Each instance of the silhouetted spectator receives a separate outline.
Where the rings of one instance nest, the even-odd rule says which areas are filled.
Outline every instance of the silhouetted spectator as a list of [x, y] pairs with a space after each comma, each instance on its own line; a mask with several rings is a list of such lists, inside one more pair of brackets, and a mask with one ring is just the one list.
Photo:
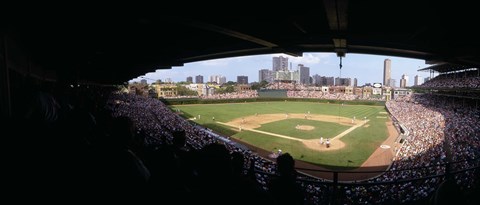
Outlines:
[[239, 152], [235, 152], [231, 154], [232, 158], [233, 180], [232, 178], [233, 186], [233, 192], [238, 194], [239, 198], [234, 204], [271, 204], [271, 200], [267, 194], [255, 180], [248, 176], [244, 174], [244, 166], [245, 160], [243, 154]]
[[114, 190], [119, 194], [138, 195], [143, 191], [150, 177], [150, 172], [144, 165], [143, 161], [133, 152], [128, 147], [131, 142], [133, 135], [133, 125], [131, 119], [124, 117], [120, 117], [118, 118], [114, 118], [110, 129], [109, 135], [105, 136], [105, 141], [101, 141], [100, 146], [96, 148], [96, 162], [95, 171], [98, 178], [96, 183], [97, 187], [93, 187], [99, 191], [106, 189]]
[[277, 177], [274, 177], [270, 182], [269, 187], [269, 191], [274, 200], [275, 204], [284, 205], [304, 204], [304, 199], [303, 192], [300, 186], [296, 182], [296, 172], [294, 168], [295, 162], [292, 157], [289, 153], [281, 154], [277, 159]]
[[463, 194], [459, 187], [453, 180], [449, 179], [448, 179], [444, 181], [443, 181], [435, 192], [430, 201], [430, 204], [434, 205], [461, 204], [466, 204], [466, 201]]

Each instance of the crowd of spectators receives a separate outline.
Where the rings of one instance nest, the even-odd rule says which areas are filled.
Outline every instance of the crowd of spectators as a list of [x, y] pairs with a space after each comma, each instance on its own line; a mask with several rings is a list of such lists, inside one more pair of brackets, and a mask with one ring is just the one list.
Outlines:
[[257, 98], [258, 96], [257, 90], [246, 90], [242, 91], [238, 91], [229, 93], [216, 94], [208, 95], [201, 96], [202, 99], [236, 99], [253, 98]]
[[[343, 203], [348, 204], [404, 203], [422, 200], [427, 202], [442, 182], [451, 177], [464, 193], [474, 190], [479, 188], [479, 170], [462, 171], [470, 168], [479, 166], [480, 148], [480, 139], [478, 135], [480, 128], [479, 122], [480, 116], [480, 111], [476, 104], [466, 104], [461, 102], [465, 99], [456, 99], [447, 97], [430, 95], [412, 95], [399, 98], [393, 101], [388, 101], [386, 105], [393, 118], [405, 127], [407, 136], [394, 159], [389, 171], [378, 177], [367, 181], [372, 184], [368, 186], [342, 185], [343, 192], [339, 198]], [[390, 184], [374, 185], [376, 183], [393, 181], [398, 183]], [[418, 179], [413, 181], [401, 182], [401, 180]], [[429, 176], [442, 176], [429, 178]]]
[[[393, 116], [409, 130], [409, 134], [403, 144], [399, 149], [391, 167], [390, 171], [377, 178], [368, 181], [372, 183], [406, 180], [445, 174], [445, 165], [448, 161], [444, 143], [448, 140], [453, 160], [478, 159], [479, 141], [474, 133], [479, 133], [478, 120], [478, 111], [471, 113], [471, 107], [463, 108], [447, 102], [439, 104], [442, 98], [432, 96], [414, 95], [387, 102], [387, 107]], [[359, 201], [366, 203], [385, 203], [399, 200], [403, 202], [414, 201], [424, 199], [432, 194], [443, 178], [429, 178], [406, 183], [366, 186], [342, 186], [345, 192], [338, 198], [347, 203], [355, 203]], [[169, 130], [185, 130], [187, 134], [187, 144], [194, 149], [199, 149], [211, 143], [218, 143], [218, 140], [210, 136], [200, 128], [193, 126], [182, 118], [172, 112], [159, 101], [144, 98], [139, 101], [145, 101], [136, 108], [155, 108], [154, 114], [158, 119], [157, 123], [161, 124]], [[225, 144], [230, 152], [240, 152], [245, 155], [247, 161], [251, 161], [255, 168], [255, 178], [264, 191], [268, 190], [268, 181], [272, 174], [276, 173], [274, 163], [247, 150], [242, 150], [235, 146]], [[312, 203], [318, 203], [328, 199], [329, 187], [307, 176], [302, 176], [304, 180], [298, 181], [307, 194], [306, 199], [312, 200]], [[463, 186], [470, 187], [477, 183], [472, 180], [465, 180], [464, 175], [458, 175], [457, 180]], [[457, 170], [468, 168], [475, 165], [468, 161], [464, 161], [461, 165], [451, 166]], [[140, 98], [136, 96], [120, 95], [129, 98]], [[455, 138], [451, 135], [453, 131], [459, 136]], [[473, 176], [473, 171], [464, 173]], [[249, 167], [251, 163], [246, 163], [245, 168]], [[143, 104], [147, 102], [151, 105]]]
[[[186, 150], [194, 152], [201, 150], [207, 145], [220, 143], [224, 145], [230, 153], [240, 153], [245, 156], [245, 161], [244, 166], [245, 170], [251, 169], [256, 171], [251, 173], [257, 184], [263, 192], [268, 192], [269, 181], [270, 177], [275, 175], [276, 171], [275, 163], [259, 156], [255, 153], [246, 149], [241, 149], [232, 143], [225, 143], [225, 140], [220, 140], [212, 136], [210, 131], [204, 128], [195, 125], [179, 116], [158, 100], [140, 96], [123, 94], [114, 94], [107, 104], [107, 108], [112, 112], [115, 117], [124, 116], [131, 118], [137, 126], [137, 134], [141, 134], [145, 140], [145, 147], [153, 147], [157, 146], [161, 143], [167, 144], [174, 139], [172, 133], [174, 131], [181, 130], [185, 131], [186, 139]], [[305, 200], [312, 204], [316, 204], [329, 198], [324, 195], [328, 195], [327, 186], [316, 183], [319, 180], [306, 176], [300, 176], [301, 179], [310, 180], [310, 183], [299, 183], [305, 192]]]
[[319, 99], [336, 100], [352, 100], [359, 99], [357, 95], [341, 93], [331, 93], [319, 91], [314, 91], [304, 90], [294, 91], [291, 90], [287, 91], [287, 96], [290, 98], [315, 98]]
[[469, 72], [456, 73], [446, 74], [442, 74], [426, 82], [419, 86], [420, 87], [431, 88], [471, 88], [475, 89], [480, 88], [480, 77], [478, 71], [467, 71]]
[[[109, 95], [103, 93], [95, 95], [104, 100], [82, 101], [43, 94], [36, 97], [41, 109], [33, 109], [29, 116], [30, 120], [41, 120], [48, 127], [62, 126], [61, 132], [54, 132], [59, 136], [69, 135], [74, 137], [68, 138], [68, 149], [58, 150], [66, 155], [70, 154], [75, 159], [72, 166], [78, 173], [78, 183], [91, 184], [102, 182], [96, 189], [100, 191], [104, 187], [126, 189], [126, 185], [134, 184], [140, 191], [154, 195], [160, 194], [165, 201], [175, 194], [185, 195], [185, 203], [208, 202], [219, 202], [211, 194], [228, 196], [236, 199], [243, 198], [237, 202], [242, 204], [275, 201], [270, 191], [272, 178], [278, 174], [276, 163], [264, 158], [249, 150], [236, 146], [232, 141], [220, 139], [209, 130], [196, 125], [180, 116], [160, 101], [150, 98], [122, 93], [113, 93]], [[338, 185], [336, 200], [346, 204], [365, 204], [415, 201], [425, 199], [431, 195], [446, 176], [438, 177], [424, 178], [478, 166], [480, 139], [479, 109], [471, 104], [466, 105], [447, 98], [428, 95], [412, 95], [387, 102], [387, 108], [397, 121], [409, 130], [405, 141], [400, 147], [389, 172], [367, 181], [371, 185]], [[324, 204], [332, 200], [332, 187], [327, 181], [296, 173], [295, 178], [299, 188], [303, 190], [303, 196], [305, 204]], [[454, 180], [464, 190], [478, 188], [478, 171], [471, 170], [453, 175]], [[404, 180], [422, 178], [424, 179], [404, 182]], [[42, 150], [53, 146], [46, 143]], [[460, 161], [449, 166], [444, 165], [454, 161]], [[389, 184], [374, 184], [382, 182], [396, 182]], [[83, 153], [80, 157], [75, 155]]]

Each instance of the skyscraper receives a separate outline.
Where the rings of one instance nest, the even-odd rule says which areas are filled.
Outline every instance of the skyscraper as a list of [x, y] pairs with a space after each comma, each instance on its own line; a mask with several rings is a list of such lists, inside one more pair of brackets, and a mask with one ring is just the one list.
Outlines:
[[193, 82], [193, 78], [190, 76], [186, 78], [186, 82], [188, 83], [192, 83]]
[[417, 86], [423, 84], [423, 78], [421, 76], [417, 75], [416, 75], [414, 79], [414, 86]]
[[409, 82], [409, 78], [407, 74], [403, 74], [402, 77], [404, 80], [405, 78], [405, 87], [407, 87]]
[[210, 81], [208, 82], [213, 82], [211, 83], [215, 82], [220, 85], [224, 84], [225, 82], [226, 84], [226, 77], [221, 75], [213, 75], [211, 76], [210, 77]]
[[396, 80], [394, 79], [390, 79], [389, 82], [388, 86], [389, 85], [391, 87], [395, 88], [396, 86]]
[[248, 76], [237, 76], [237, 83], [240, 84], [248, 84]]
[[312, 76], [313, 80], [313, 84], [315, 84], [317, 86], [322, 85], [322, 76], [321, 76], [317, 74], [316, 74]]
[[199, 84], [203, 83], [203, 76], [201, 75], [199, 75], [195, 77], [195, 83]]
[[403, 74], [401, 79], [400, 82], [400, 87], [403, 88], [407, 87], [408, 85], [408, 75], [404, 74]]
[[217, 82], [217, 78], [220, 77], [216, 75], [212, 75], [211, 77], [210, 75], [210, 80], [207, 82]]
[[391, 85], [390, 85], [391, 73], [391, 60], [389, 59], [385, 59], [384, 62], [384, 70], [383, 83], [385, 86], [393, 86]]
[[272, 62], [272, 70], [275, 71], [288, 71], [288, 57], [284, 57], [281, 56], [277, 57], [273, 57]]
[[298, 64], [298, 69], [300, 73], [299, 72], [300, 77], [299, 75], [299, 81], [300, 81], [299, 83], [308, 85], [309, 83], [310, 85], [310, 80], [309, 71], [310, 71], [309, 67], [306, 67], [302, 64]]
[[334, 77], [331, 77], [321, 76], [317, 74], [316, 73], [313, 77], [313, 83], [318, 86], [333, 86], [334, 84]]
[[224, 84], [228, 81], [226, 81], [226, 77], [224, 76], [220, 76], [218, 79], [217, 83], [220, 85]]
[[400, 78], [400, 86], [401, 88], [405, 88], [406, 86], [406, 79], [402, 78], [401, 80]]
[[352, 81], [351, 78], [342, 78], [339, 77], [335, 78], [335, 86], [350, 86], [352, 85]]
[[273, 78], [274, 72], [270, 70], [266, 69], [263, 69], [259, 70], [259, 82], [261, 82], [265, 80], [265, 81], [269, 82], [273, 82]]

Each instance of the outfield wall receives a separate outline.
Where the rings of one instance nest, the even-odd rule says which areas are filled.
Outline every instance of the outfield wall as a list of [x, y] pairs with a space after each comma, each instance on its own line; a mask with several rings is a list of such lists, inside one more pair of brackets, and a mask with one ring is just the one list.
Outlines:
[[259, 98], [287, 98], [287, 91], [289, 90], [263, 90], [261, 89], [257, 91]]
[[312, 98], [281, 98], [277, 97], [271, 98], [261, 98], [230, 99], [211, 99], [189, 98], [180, 98], [168, 99], [160, 98], [160, 100], [167, 105], [171, 105], [194, 104], [211, 104], [230, 103], [234, 103], [257, 102], [280, 101], [303, 102], [310, 102], [329, 103], [336, 104], [359, 105], [383, 106], [385, 106], [385, 101], [373, 101], [355, 100], [351, 101], [339, 100], [332, 100]]

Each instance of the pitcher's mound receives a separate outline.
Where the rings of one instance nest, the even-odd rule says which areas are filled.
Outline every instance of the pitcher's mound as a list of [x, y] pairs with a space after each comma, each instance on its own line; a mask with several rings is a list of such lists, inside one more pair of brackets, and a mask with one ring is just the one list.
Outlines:
[[310, 131], [308, 130], [313, 130], [315, 127], [307, 125], [298, 125], [294, 128], [301, 130], [305, 130]]

